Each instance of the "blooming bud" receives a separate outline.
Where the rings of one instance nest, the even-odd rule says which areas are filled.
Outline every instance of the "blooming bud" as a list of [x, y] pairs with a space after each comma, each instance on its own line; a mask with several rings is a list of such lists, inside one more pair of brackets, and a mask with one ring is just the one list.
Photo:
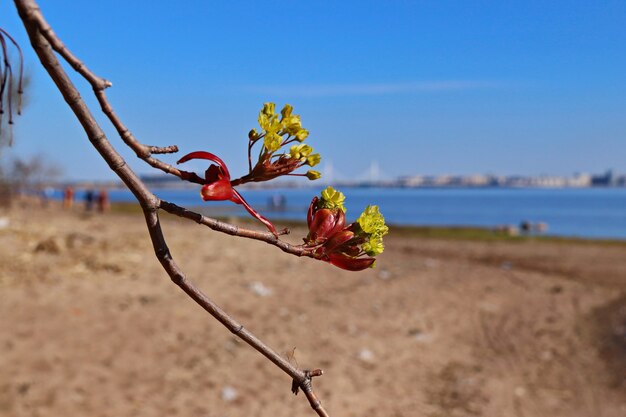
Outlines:
[[383, 252], [384, 248], [382, 238], [388, 231], [388, 227], [384, 223], [384, 219], [380, 213], [377, 206], [368, 206], [355, 223], [345, 226], [345, 219], [344, 194], [328, 186], [321, 194], [321, 198], [314, 197], [309, 207], [307, 218], [309, 232], [305, 240], [305, 246], [311, 248], [314, 257], [346, 270], [359, 271], [376, 265], [374, 256]]
[[266, 149], [270, 152], [273, 152], [279, 149], [282, 141], [281, 136], [275, 133], [268, 133], [264, 139], [264, 145]]
[[375, 205], [371, 206], [367, 206], [363, 213], [358, 218], [356, 222], [357, 226], [357, 233], [368, 240], [363, 246], [364, 250], [369, 254], [377, 254], [382, 253], [384, 247], [382, 243], [382, 237], [388, 233], [389, 228], [386, 226], [384, 218], [380, 212], [378, 206]]
[[307, 164], [312, 167], [316, 165], [320, 162], [321, 158], [320, 154], [313, 154], [307, 157]]
[[345, 199], [345, 195], [342, 193], [329, 186], [321, 192], [321, 198], [319, 203], [320, 207], [327, 208], [339, 208], [345, 212], [346, 210], [344, 204]]
[[300, 117], [299, 115], [292, 115], [289, 117], [284, 119], [283, 122], [286, 132], [290, 134], [291, 135], [296, 135], [302, 128]]
[[384, 251], [384, 247], [383, 243], [382, 236], [370, 236], [369, 241], [363, 243], [362, 247], [366, 254], [370, 256], [376, 256]]
[[274, 115], [275, 115], [275, 103], [269, 102], [265, 103], [264, 102], [264, 106], [261, 112], [267, 116], [268, 118]]
[[295, 135], [298, 141], [302, 142], [303, 141], [307, 138], [309, 134], [308, 130], [304, 129], [300, 129]]
[[285, 119], [290, 117], [292, 113], [293, 109], [292, 105], [286, 104], [285, 105], [281, 111], [282, 119], [280, 120], [285, 120]]

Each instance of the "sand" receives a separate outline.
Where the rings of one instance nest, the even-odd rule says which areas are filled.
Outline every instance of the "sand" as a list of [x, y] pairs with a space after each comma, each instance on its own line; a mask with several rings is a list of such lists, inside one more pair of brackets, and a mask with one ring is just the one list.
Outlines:
[[[295, 349], [295, 357], [300, 368], [324, 368], [324, 376], [315, 380], [315, 388], [331, 416], [429, 416], [615, 417], [626, 415], [626, 245], [537, 242], [488, 242], [390, 236], [377, 268], [359, 273], [342, 271], [322, 262], [294, 257], [264, 243], [222, 235], [196, 224], [165, 216], [164, 227], [173, 256], [193, 281], [245, 326], [282, 354]], [[0, 214], [0, 291], [0, 416], [197, 416], [201, 417], [314, 416], [304, 397], [291, 395], [289, 377], [223, 328], [172, 283], [155, 260], [142, 217], [134, 214], [86, 214], [79, 210], [17, 206]], [[295, 243], [305, 231], [295, 229], [291, 238]]]

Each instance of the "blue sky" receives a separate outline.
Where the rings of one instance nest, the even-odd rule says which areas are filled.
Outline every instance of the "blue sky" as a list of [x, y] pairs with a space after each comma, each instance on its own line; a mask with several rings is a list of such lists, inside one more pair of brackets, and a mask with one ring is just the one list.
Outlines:
[[[375, 160], [385, 175], [494, 173], [499, 174], [570, 174], [576, 171], [598, 172], [610, 168], [626, 173], [626, 1], [417, 2], [401, 1], [284, 2], [134, 1], [39, 1], [44, 14], [67, 46], [98, 74], [114, 82], [107, 93], [118, 114], [142, 142], [161, 145], [178, 144], [182, 151], [208, 150], [220, 155], [235, 174], [243, 174], [246, 166], [246, 132], [256, 125], [257, 114], [264, 101], [293, 104], [311, 134], [307, 142], [322, 154], [322, 170], [328, 160], [341, 177], [361, 177]], [[9, 31], [24, 45], [27, 67], [33, 79], [28, 95], [30, 103], [15, 127], [17, 144], [8, 154], [23, 156], [41, 153], [63, 167], [69, 179], [110, 179], [114, 177], [86, 140], [78, 124], [32, 53], [11, 1], [0, 1], [0, 25]], [[123, 154], [140, 174], [151, 170], [124, 150]], [[87, 84], [75, 78], [89, 104], [94, 104]], [[107, 125], [110, 140], [121, 150], [120, 142]]]

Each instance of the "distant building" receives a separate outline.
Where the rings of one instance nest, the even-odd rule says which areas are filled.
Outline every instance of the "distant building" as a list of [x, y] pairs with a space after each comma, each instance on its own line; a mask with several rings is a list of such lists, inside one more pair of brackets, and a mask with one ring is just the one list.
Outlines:
[[521, 188], [534, 187], [557, 188], [573, 187], [578, 188], [594, 186], [626, 186], [626, 175], [617, 176], [611, 169], [600, 175], [592, 175], [588, 173], [577, 173], [572, 176], [552, 176], [548, 175], [534, 176], [523, 176], [519, 175], [501, 176], [476, 174], [468, 175], [442, 175], [436, 176], [418, 175], [401, 177], [396, 181], [389, 182], [389, 186], [416, 187], [502, 187]]
[[424, 185], [424, 177], [420, 175], [416, 175], [412, 176], [407, 176], [399, 178], [399, 184], [404, 187], [419, 187], [423, 185]]
[[590, 174], [586, 173], [576, 173], [573, 177], [568, 179], [568, 183], [567, 185], [571, 187], [587, 187], [591, 186], [592, 182], [592, 177]]
[[593, 186], [614, 186], [618, 185], [617, 183], [617, 179], [613, 171], [614, 170], [607, 170], [606, 174], [601, 175], [593, 176], [591, 182]]
[[485, 175], [475, 174], [471, 175], [462, 177], [461, 176], [459, 181], [460, 185], [465, 186], [482, 187], [486, 186], [490, 184], [490, 178]]

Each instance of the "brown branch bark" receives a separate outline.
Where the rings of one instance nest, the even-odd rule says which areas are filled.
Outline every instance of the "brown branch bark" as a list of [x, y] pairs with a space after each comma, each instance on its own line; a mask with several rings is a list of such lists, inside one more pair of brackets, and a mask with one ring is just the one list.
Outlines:
[[251, 231], [201, 216], [186, 209], [161, 200], [153, 194], [128, 165], [111, 144], [57, 59], [56, 52], [91, 84], [103, 111], [115, 127], [125, 143], [135, 151], [139, 157], [157, 168], [173, 173], [178, 170], [150, 156], [154, 153], [175, 152], [175, 147], [158, 148], [140, 144], [115, 114], [104, 93], [104, 89], [112, 85], [109, 81], [96, 76], [77, 58], [70, 52], [55, 34], [44, 18], [35, 0], [15, 0], [16, 7], [29, 36], [31, 43], [41, 62], [81, 124], [88, 138], [97, 151], [135, 196], [142, 208], [156, 257], [173, 282], [177, 285], [197, 303], [235, 335], [243, 340], [290, 376], [305, 394], [311, 406], [320, 417], [329, 416], [312, 390], [312, 377], [322, 374], [298, 369], [260, 340], [218, 306], [191, 282], [173, 259], [160, 226], [159, 209], [190, 219], [218, 231], [230, 234], [264, 241], [274, 245], [286, 252], [301, 256], [308, 256], [307, 251], [280, 241], [270, 233]]
[[216, 231], [235, 236], [242, 237], [262, 241], [277, 247], [286, 253], [294, 255], [315, 258], [312, 251], [299, 245], [292, 245], [279, 239], [270, 232], [264, 232], [242, 228], [228, 223], [223, 222], [207, 217], [183, 207], [177, 205], [164, 200], [160, 200], [159, 208], [167, 212], [193, 221], [206, 226]]

